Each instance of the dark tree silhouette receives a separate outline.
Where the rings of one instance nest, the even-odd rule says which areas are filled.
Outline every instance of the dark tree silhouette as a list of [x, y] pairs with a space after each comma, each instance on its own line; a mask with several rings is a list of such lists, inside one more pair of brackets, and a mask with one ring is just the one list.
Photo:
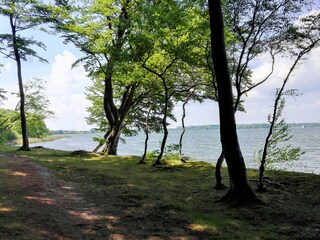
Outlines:
[[256, 199], [256, 197], [249, 184], [247, 179], [245, 163], [241, 151], [238, 140], [235, 121], [233, 100], [232, 87], [232, 83], [229, 70], [225, 47], [223, 18], [221, 6], [221, 1], [217, 0], [209, 0], [209, 10], [210, 20], [211, 38], [212, 56], [217, 85], [219, 99], [220, 133], [222, 146], [228, 167], [230, 183], [230, 188], [227, 194], [223, 199], [230, 203], [239, 204], [243, 204], [251, 202]]

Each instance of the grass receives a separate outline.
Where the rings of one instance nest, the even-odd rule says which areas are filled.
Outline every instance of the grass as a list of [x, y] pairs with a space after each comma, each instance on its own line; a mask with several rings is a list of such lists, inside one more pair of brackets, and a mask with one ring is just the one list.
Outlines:
[[[139, 157], [133, 156], [102, 156], [95, 154], [89, 154], [83, 157], [70, 156], [70, 152], [45, 149], [37, 149], [30, 152], [16, 152], [14, 147], [0, 146], [0, 152], [4, 152], [21, 155], [48, 167], [60, 177], [67, 181], [79, 183], [82, 192], [86, 197], [98, 205], [104, 206], [107, 201], [124, 202], [129, 206], [137, 206], [145, 211], [157, 209], [154, 215], [148, 214], [149, 221], [153, 221], [158, 218], [167, 217], [186, 220], [190, 229], [195, 232], [202, 232], [205, 239], [320, 239], [320, 175], [275, 171], [265, 173], [272, 184], [267, 185], [267, 192], [257, 194], [264, 204], [238, 208], [231, 207], [217, 201], [225, 194], [227, 190], [220, 191], [214, 190], [214, 167], [204, 162], [191, 162], [184, 164], [168, 161], [169, 167], [156, 168], [151, 166], [152, 160], [148, 159], [147, 164], [138, 164]], [[253, 188], [256, 188], [256, 179], [258, 179], [258, 171], [249, 169], [248, 175]], [[0, 178], [0, 185], [11, 184], [5, 182], [5, 178]], [[223, 177], [227, 180], [227, 170], [223, 168]], [[12, 228], [20, 228], [22, 226], [13, 224]], [[0, 227], [6, 219], [4, 215], [4, 220], [0, 220]], [[1, 202], [6, 196], [1, 196]]]

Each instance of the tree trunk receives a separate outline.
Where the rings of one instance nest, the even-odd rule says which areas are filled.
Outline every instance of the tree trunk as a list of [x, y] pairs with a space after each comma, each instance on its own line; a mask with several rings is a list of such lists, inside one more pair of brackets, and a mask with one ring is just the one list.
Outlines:
[[211, 38], [212, 56], [218, 90], [219, 99], [220, 133], [222, 147], [228, 167], [230, 182], [230, 190], [224, 198], [227, 202], [238, 204], [244, 204], [252, 201], [256, 199], [256, 197], [249, 184], [247, 179], [246, 168], [239, 144], [237, 135], [233, 103], [232, 84], [225, 50], [224, 33], [223, 18], [221, 4], [221, 0], [209, 0], [210, 27], [211, 31]]
[[119, 142], [121, 130], [119, 127], [114, 127], [110, 132], [107, 137], [104, 146], [103, 150], [100, 153], [104, 155], [104, 154], [109, 155], [117, 155], [118, 144]]
[[182, 143], [183, 137], [185, 133], [186, 129], [185, 131], [185, 125], [186, 109], [185, 110], [186, 106], [186, 105], [191, 97], [193, 93], [194, 92], [190, 92], [187, 97], [185, 101], [182, 106], [183, 112], [181, 120], [182, 128], [183, 129], [181, 135], [180, 134], [179, 145], [179, 157], [180, 161], [185, 163], [186, 162], [182, 157]]
[[[163, 156], [167, 139], [168, 135], [167, 120], [166, 121], [167, 117], [167, 107], [165, 107], [165, 111], [164, 116], [162, 122], [164, 132], [163, 133], [163, 138], [161, 143], [160, 152], [158, 156], [156, 161], [155, 161], [153, 165], [155, 165], [153, 166], [159, 165], [161, 164], [161, 160]], [[168, 103], [164, 104], [167, 105], [167, 104]]]
[[144, 152], [142, 157], [140, 161], [138, 162], [141, 163], [141, 164], [146, 162], [145, 161], [145, 160], [147, 152], [149, 136], [149, 118], [151, 110], [151, 106], [149, 109], [146, 117], [144, 130], [145, 134], [146, 138], [145, 136], [144, 148]]
[[260, 164], [259, 171], [259, 178], [258, 191], [265, 191], [265, 188], [263, 182], [265, 167], [268, 151], [268, 146], [273, 133], [274, 128], [277, 120], [277, 116], [279, 113], [279, 106], [284, 93], [284, 90], [290, 78], [292, 73], [298, 65], [301, 59], [303, 59], [304, 55], [308, 54], [317, 44], [320, 40], [319, 38], [318, 40], [314, 41], [309, 45], [301, 50], [297, 56], [293, 64], [290, 68], [281, 86], [281, 87], [276, 94], [276, 98], [274, 103], [272, 116], [271, 118], [269, 130], [267, 136], [265, 140], [262, 157]]
[[222, 180], [221, 169], [224, 159], [224, 155], [223, 151], [222, 151], [217, 161], [215, 169], [216, 184], [216, 188], [217, 190], [221, 190], [225, 188], [225, 185], [224, 185]]
[[10, 18], [10, 23], [12, 32], [14, 53], [17, 66], [17, 73], [19, 89], [20, 99], [20, 117], [21, 121], [22, 141], [22, 145], [18, 150], [26, 151], [30, 151], [29, 144], [27, 128], [27, 123], [25, 113], [25, 97], [23, 85], [22, 72], [21, 59], [18, 47], [18, 45], [16, 37], [16, 28], [13, 21], [13, 16], [11, 13]]
[[123, 94], [120, 108], [118, 110], [114, 103], [113, 96], [112, 83], [111, 76], [107, 76], [105, 82], [104, 108], [108, 121], [111, 127], [111, 130], [107, 136], [105, 137], [106, 141], [103, 149], [100, 154], [117, 155], [117, 150], [121, 132], [122, 130], [125, 119], [129, 111], [133, 104], [133, 98], [136, 88], [136, 84], [132, 84], [126, 87], [126, 91]]
[[163, 130], [164, 130], [163, 134], [163, 138], [161, 144], [160, 152], [156, 160], [153, 165], [155, 166], [161, 164], [161, 160], [163, 156], [167, 139], [168, 135], [167, 121], [167, 117], [169, 98], [169, 94], [168, 89], [165, 78], [162, 75], [161, 77], [165, 92], [165, 98], [164, 111], [164, 115], [162, 120]]
[[144, 148], [144, 152], [142, 157], [140, 161], [139, 162], [139, 163], [143, 164], [141, 163], [145, 163], [146, 154], [147, 154], [148, 143], [149, 137], [149, 133], [148, 129], [145, 130], [145, 134], [146, 138], [145, 136]]

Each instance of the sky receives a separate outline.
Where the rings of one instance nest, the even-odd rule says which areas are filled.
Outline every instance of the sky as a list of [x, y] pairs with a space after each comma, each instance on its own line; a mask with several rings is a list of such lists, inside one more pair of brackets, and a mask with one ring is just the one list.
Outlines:
[[[55, 112], [55, 117], [46, 120], [47, 127], [52, 130], [64, 129], [65, 130], [88, 130], [94, 127], [87, 124], [85, 119], [88, 115], [86, 109], [90, 104], [85, 95], [85, 88], [91, 84], [90, 79], [87, 78], [85, 70], [80, 66], [72, 69], [71, 66], [81, 55], [79, 51], [71, 45], [63, 45], [63, 40], [56, 36], [48, 35], [44, 33], [36, 33], [34, 38], [43, 41], [47, 47], [47, 51], [39, 50], [39, 55], [43, 56], [48, 60], [48, 64], [39, 63], [35, 59], [22, 64], [24, 81], [34, 78], [39, 78], [46, 81], [46, 95], [51, 104], [50, 109]], [[287, 97], [286, 104], [283, 116], [288, 123], [320, 122], [320, 46], [312, 51], [294, 72], [293, 76], [289, 80], [288, 88], [293, 88], [298, 90], [302, 95], [298, 97]], [[276, 63], [275, 71], [271, 79], [261, 86], [250, 92], [245, 98], [245, 113], [239, 112], [236, 115], [237, 124], [260, 123], [266, 123], [268, 115], [272, 112], [273, 101], [275, 97], [276, 88], [280, 88], [283, 77], [287, 72], [291, 65], [290, 59], [279, 59]], [[216, 102], [210, 101], [206, 101], [201, 103], [190, 102], [186, 108], [187, 115], [185, 120], [186, 126], [199, 125], [219, 124], [218, 106]], [[4, 89], [8, 92], [5, 96], [9, 99], [4, 101], [0, 108], [13, 109], [16, 105], [18, 101], [10, 92], [18, 92], [18, 88], [15, 62], [0, 56], [0, 63], [3, 64], [0, 75], [0, 88]], [[252, 77], [256, 80], [264, 78], [270, 70], [270, 59], [266, 56], [261, 56], [255, 64]], [[174, 113], [179, 121], [171, 123], [171, 127], [181, 126], [182, 104], [178, 104], [174, 110]], [[5, 30], [8, 23], [0, 18], [0, 31]]]

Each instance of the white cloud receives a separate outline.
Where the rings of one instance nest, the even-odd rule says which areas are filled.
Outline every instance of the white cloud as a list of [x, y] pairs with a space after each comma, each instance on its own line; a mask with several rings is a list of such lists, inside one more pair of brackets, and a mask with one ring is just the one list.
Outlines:
[[50, 76], [47, 85], [48, 92], [54, 94], [65, 95], [71, 93], [76, 93], [83, 92], [86, 86], [90, 85], [90, 80], [86, 77], [86, 73], [83, 67], [79, 66], [72, 69], [72, 65], [78, 58], [70, 52], [65, 49], [63, 53], [55, 56], [54, 61], [51, 66]]
[[51, 108], [55, 113], [56, 118], [46, 120], [47, 124], [50, 129], [62, 129], [77, 130], [88, 129], [91, 127], [86, 124], [85, 117], [88, 116], [86, 109], [89, 105], [89, 101], [85, 97], [85, 87], [90, 85], [90, 81], [86, 76], [85, 70], [80, 66], [72, 69], [71, 66], [78, 58], [70, 52], [65, 49], [63, 53], [55, 56], [54, 61], [51, 65], [50, 75], [46, 86], [48, 97], [51, 103]]
[[56, 130], [60, 129], [75, 130], [88, 130], [90, 127], [86, 124], [85, 118], [87, 115], [86, 108], [89, 104], [88, 100], [84, 98], [83, 94], [74, 94], [67, 96], [62, 96], [50, 97], [51, 105], [53, 106], [52, 109], [55, 113], [56, 118], [48, 119], [46, 120], [47, 126], [50, 129]]
[[[207, 100], [202, 103], [190, 101], [186, 106], [186, 111], [185, 126], [203, 125], [219, 124], [218, 106], [216, 102]], [[174, 114], [177, 118], [177, 122], [172, 122], [174, 121], [170, 121], [171, 127], [181, 126], [182, 109], [182, 105], [180, 102], [174, 109]]]
[[[319, 93], [320, 95], [320, 46], [311, 52], [306, 58], [294, 71], [287, 85], [287, 89], [298, 89], [298, 92], [304, 94], [299, 97], [287, 97], [284, 116], [288, 122], [320, 122]], [[241, 113], [239, 114], [241, 118], [245, 119], [245, 122], [258, 122], [262, 115], [265, 115], [264, 119], [267, 120], [267, 115], [271, 112], [276, 88], [280, 87], [284, 78], [292, 65], [292, 60], [285, 58], [279, 58], [276, 63], [274, 72], [270, 79], [265, 83], [249, 93], [245, 105], [247, 112], [247, 117]], [[260, 65], [254, 69], [253, 75], [253, 79], [262, 79], [270, 70], [270, 64], [267, 60], [267, 56], [264, 56]]]

